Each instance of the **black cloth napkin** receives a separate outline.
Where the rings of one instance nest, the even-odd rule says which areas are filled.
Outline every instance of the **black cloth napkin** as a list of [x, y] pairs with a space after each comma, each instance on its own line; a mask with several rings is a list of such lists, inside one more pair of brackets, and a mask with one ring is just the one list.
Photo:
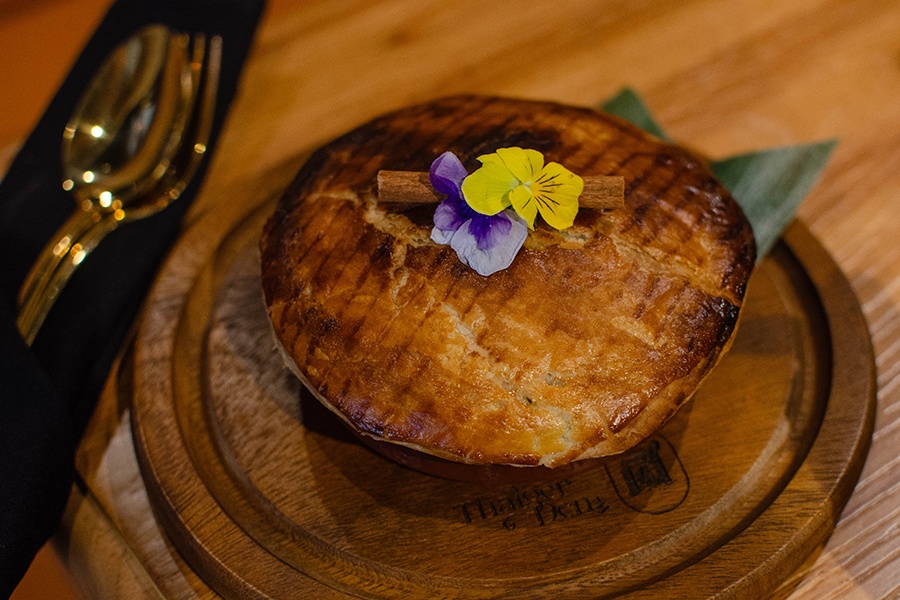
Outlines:
[[[119, 0], [111, 7], [0, 184], [0, 236], [6, 249], [0, 261], [0, 599], [9, 597], [39, 549], [58, 525], [74, 477], [73, 456], [107, 375], [159, 265], [178, 232], [180, 222], [197, 191], [236, 88], [265, 0]], [[125, 224], [108, 236], [83, 262], [62, 293], [30, 349], [23, 343], [15, 324], [16, 294], [39, 252], [74, 209], [74, 200], [61, 186], [60, 145], [65, 124], [97, 68], [114, 48], [143, 26], [159, 22], [179, 31], [218, 34], [223, 38], [222, 70], [212, 134], [206, 155], [195, 178], [178, 200], [156, 216]]]

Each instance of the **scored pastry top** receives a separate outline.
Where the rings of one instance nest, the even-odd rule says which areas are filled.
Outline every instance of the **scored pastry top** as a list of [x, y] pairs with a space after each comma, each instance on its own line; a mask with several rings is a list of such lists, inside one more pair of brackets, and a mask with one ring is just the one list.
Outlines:
[[[366, 123], [314, 152], [286, 192], [265, 227], [261, 241], [262, 286], [275, 335], [287, 364], [323, 403], [361, 434], [451, 460], [470, 463], [561, 466], [571, 461], [622, 452], [654, 432], [686, 401], [731, 344], [756, 253], [751, 228], [739, 206], [698, 157], [681, 148], [664, 143], [620, 119], [589, 109], [544, 102], [461, 95], [406, 108]], [[623, 175], [625, 206], [612, 210], [579, 210], [572, 226], [559, 232], [538, 220], [510, 267], [484, 277], [460, 262], [452, 248], [431, 241], [435, 206], [387, 206], [377, 200], [376, 180], [379, 170], [425, 171], [442, 152], [452, 151], [471, 173], [479, 167], [477, 157], [510, 146], [534, 149], [581, 175]]]

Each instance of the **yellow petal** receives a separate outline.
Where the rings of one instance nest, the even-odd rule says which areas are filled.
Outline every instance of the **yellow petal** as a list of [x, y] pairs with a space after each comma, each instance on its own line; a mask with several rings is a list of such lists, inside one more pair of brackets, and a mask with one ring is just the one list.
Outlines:
[[532, 195], [538, 211], [547, 223], [553, 227], [560, 230], [570, 227], [573, 223], [578, 211], [578, 198], [582, 192], [584, 184], [582, 178], [568, 170], [558, 163], [552, 162], [547, 164], [535, 179], [531, 187]]
[[532, 191], [525, 185], [517, 185], [509, 194], [509, 199], [516, 213], [524, 219], [529, 229], [533, 229], [538, 210], [538, 206], [534, 200], [532, 195]]
[[538, 151], [530, 149], [523, 149], [519, 147], [499, 148], [496, 153], [514, 176], [522, 183], [529, 183], [533, 181], [536, 176], [543, 169], [544, 161], [543, 155]]
[[476, 158], [483, 164], [498, 164], [503, 165], [503, 161], [498, 154], [494, 153], [483, 155]]
[[481, 160], [486, 157], [479, 157], [483, 164], [480, 168], [465, 178], [461, 186], [464, 198], [471, 208], [477, 212], [488, 215], [495, 215], [509, 206], [508, 196], [511, 189], [518, 183], [515, 178], [500, 160]]

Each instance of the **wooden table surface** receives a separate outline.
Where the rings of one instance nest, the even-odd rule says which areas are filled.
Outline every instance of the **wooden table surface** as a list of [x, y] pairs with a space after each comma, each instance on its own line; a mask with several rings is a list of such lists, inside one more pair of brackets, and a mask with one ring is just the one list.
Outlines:
[[[773, 0], [628, 2], [561, 0], [554, 2], [325, 1], [271, 2], [204, 190], [188, 219], [195, 222], [215, 203], [250, 192], [259, 178], [284, 177], [309, 149], [385, 110], [450, 93], [473, 92], [554, 100], [591, 106], [627, 85], [637, 89], [671, 137], [714, 157], [769, 147], [838, 137], [840, 142], [822, 179], [801, 207], [798, 216], [829, 251], [852, 284], [867, 319], [875, 351], [878, 381], [878, 410], [870, 454], [858, 484], [830, 540], [792, 593], [792, 598], [900, 598], [900, 243], [900, 3], [895, 0]], [[85, 486], [75, 493], [57, 540], [83, 594], [96, 598], [159, 597], [158, 581], [176, 579], [180, 597], [216, 597], [180, 560], [152, 518], [133, 452], [127, 400], [114, 385], [105, 392], [78, 459]], [[108, 2], [97, 0], [4, 0], [0, 2], [0, 70], [7, 90], [0, 99], [0, 148], [10, 149], [25, 135]]]

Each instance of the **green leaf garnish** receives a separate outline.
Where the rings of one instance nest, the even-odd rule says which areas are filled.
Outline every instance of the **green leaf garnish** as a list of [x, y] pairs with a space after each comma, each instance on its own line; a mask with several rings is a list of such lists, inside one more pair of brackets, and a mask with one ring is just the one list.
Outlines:
[[640, 96], [632, 88], [623, 88], [621, 91], [601, 104], [601, 108], [606, 112], [620, 117], [665, 141], [670, 141], [661, 128], [653, 118]]
[[757, 253], [760, 258], [768, 252], [780, 236], [785, 227], [791, 222], [800, 204], [822, 172], [838, 140], [829, 140], [820, 143], [783, 147], [744, 154], [713, 162], [709, 165], [713, 173], [738, 201], [752, 226], [757, 243]]
[[[832, 139], [823, 142], [782, 147], [733, 156], [711, 162], [710, 169], [741, 206], [752, 227], [757, 246], [757, 260], [761, 260], [776, 242], [785, 228], [793, 219], [800, 204], [822, 172], [838, 140]], [[630, 88], [626, 88], [602, 104], [601, 108], [626, 120], [663, 140], [669, 140], [636, 92]]]

